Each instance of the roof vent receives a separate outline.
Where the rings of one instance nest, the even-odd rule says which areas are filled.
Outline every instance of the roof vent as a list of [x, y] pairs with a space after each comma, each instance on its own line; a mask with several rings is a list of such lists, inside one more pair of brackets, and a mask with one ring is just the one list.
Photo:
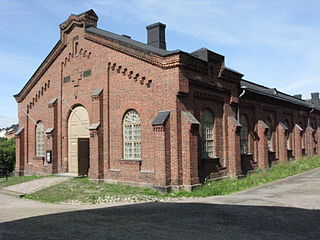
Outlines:
[[302, 99], [302, 94], [296, 94], [292, 96], [296, 97], [294, 98]]
[[124, 34], [121, 36], [127, 37], [125, 38], [131, 39], [131, 36], [130, 36]]
[[166, 25], [159, 22], [146, 26], [147, 32], [147, 44], [158, 48], [166, 50], [165, 33], [165, 31]]

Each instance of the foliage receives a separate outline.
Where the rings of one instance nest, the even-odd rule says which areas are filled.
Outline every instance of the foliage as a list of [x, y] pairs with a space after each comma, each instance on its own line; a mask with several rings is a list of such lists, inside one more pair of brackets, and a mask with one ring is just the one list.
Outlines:
[[10, 139], [0, 138], [0, 167], [6, 167], [10, 173], [14, 170], [15, 166], [15, 148], [16, 150], [15, 144], [15, 140], [14, 138]]

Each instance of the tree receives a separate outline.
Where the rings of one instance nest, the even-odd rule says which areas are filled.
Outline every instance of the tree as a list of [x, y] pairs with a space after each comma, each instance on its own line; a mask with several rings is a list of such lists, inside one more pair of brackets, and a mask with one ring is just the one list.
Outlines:
[[7, 168], [9, 173], [10, 173], [14, 170], [15, 166], [15, 160], [16, 162], [15, 155], [15, 148], [16, 150], [15, 143], [15, 138], [10, 139], [0, 138], [0, 167], [4, 167]]

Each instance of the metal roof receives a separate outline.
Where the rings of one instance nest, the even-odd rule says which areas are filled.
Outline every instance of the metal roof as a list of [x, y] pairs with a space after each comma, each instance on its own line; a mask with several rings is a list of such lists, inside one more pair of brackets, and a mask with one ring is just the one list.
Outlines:
[[241, 88], [252, 92], [266, 96], [291, 103], [309, 108], [314, 108], [318, 110], [319, 110], [319, 108], [310, 103], [306, 101], [290, 95], [281, 92], [274, 88], [270, 88], [245, 80], [241, 80], [240, 85], [241, 83]]
[[170, 113], [170, 111], [168, 110], [164, 110], [166, 111], [159, 111], [157, 115], [153, 121], [152, 120], [152, 125], [154, 126], [159, 125], [163, 125], [167, 119]]
[[168, 56], [177, 53], [181, 52], [183, 51], [179, 50], [170, 51], [155, 47], [152, 46], [132, 39], [125, 36], [116, 34], [108, 31], [93, 27], [89, 27], [85, 29], [87, 33], [88, 32], [94, 34], [117, 41], [123, 44], [132, 46], [139, 49], [143, 51], [149, 52], [162, 56]]
[[200, 123], [194, 116], [191, 112], [187, 111], [182, 111], [187, 118], [188, 120], [191, 124], [200, 125]]

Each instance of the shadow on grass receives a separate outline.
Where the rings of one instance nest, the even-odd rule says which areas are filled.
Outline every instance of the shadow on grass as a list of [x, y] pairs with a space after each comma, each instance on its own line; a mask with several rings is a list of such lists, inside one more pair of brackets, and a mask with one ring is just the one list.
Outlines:
[[252, 206], [226, 205], [194, 203], [144, 203], [139, 204], [107, 208], [94, 209], [60, 213], [34, 217], [2, 223], [0, 227], [0, 239], [12, 240], [19, 239], [30, 239], [34, 240], [41, 239], [91, 239], [187, 239], [279, 239], [283, 240], [288, 239], [292, 240], [297, 239], [320, 239], [320, 210], [308, 210], [296, 208], [278, 207]]

